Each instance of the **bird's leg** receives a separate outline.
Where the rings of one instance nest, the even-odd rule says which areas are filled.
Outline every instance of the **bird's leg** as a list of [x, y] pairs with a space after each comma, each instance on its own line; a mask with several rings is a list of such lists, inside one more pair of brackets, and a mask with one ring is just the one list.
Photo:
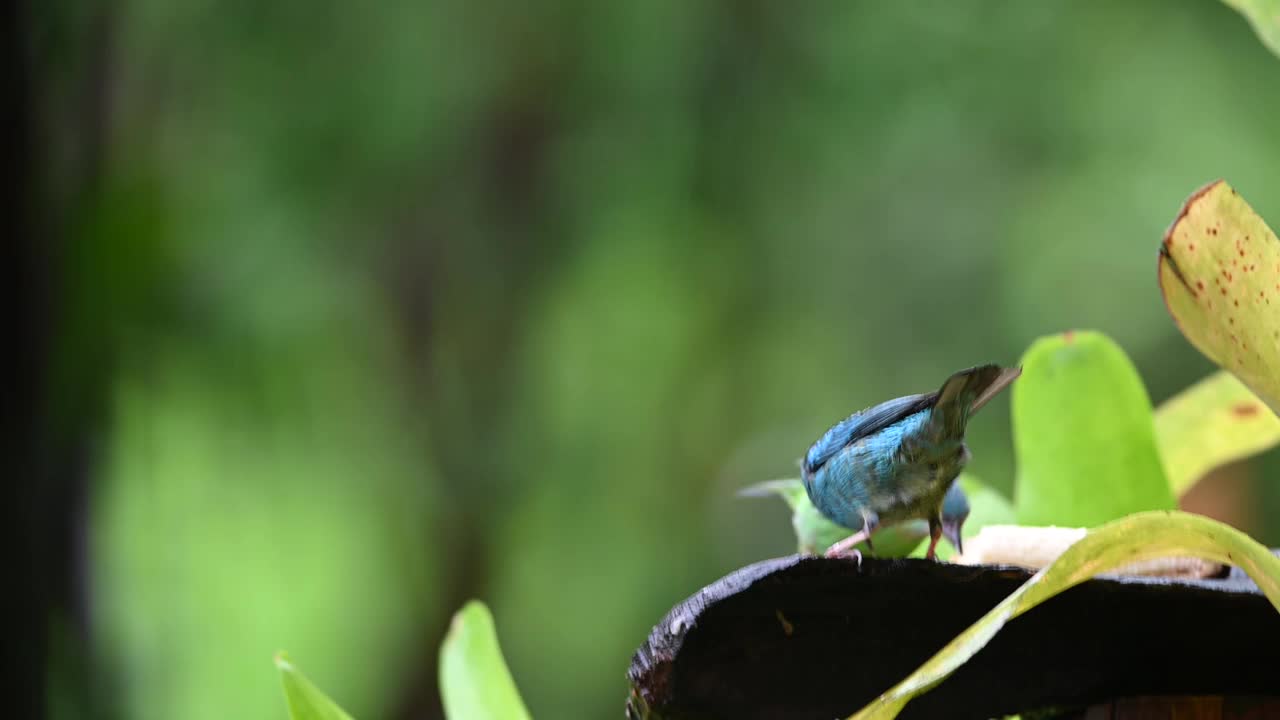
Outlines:
[[929, 519], [930, 543], [926, 554], [925, 559], [932, 559], [936, 560], [936, 547], [942, 535], [942, 526], [941, 519], [935, 515]]
[[874, 548], [871, 537], [878, 528], [879, 522], [878, 514], [872, 511], [867, 511], [863, 516], [863, 530], [866, 534], [865, 541], [870, 551], [874, 553]]

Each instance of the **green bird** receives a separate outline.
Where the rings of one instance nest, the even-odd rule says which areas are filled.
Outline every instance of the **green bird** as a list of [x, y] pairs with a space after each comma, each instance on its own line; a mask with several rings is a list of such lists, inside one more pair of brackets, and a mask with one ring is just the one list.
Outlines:
[[[738, 494], [744, 497], [761, 497], [776, 495], [784, 500], [792, 510], [792, 525], [797, 538], [798, 552], [805, 554], [818, 554], [826, 548], [845, 539], [861, 528], [850, 529], [839, 525], [826, 518], [810, 501], [802, 481], [798, 477], [761, 482], [744, 488]], [[929, 533], [928, 524], [923, 518], [896, 525], [883, 527], [874, 534], [874, 542], [881, 555], [887, 557], [907, 556]], [[942, 511], [943, 535], [961, 553], [961, 529], [970, 512], [969, 501], [957, 480], [945, 496]]]

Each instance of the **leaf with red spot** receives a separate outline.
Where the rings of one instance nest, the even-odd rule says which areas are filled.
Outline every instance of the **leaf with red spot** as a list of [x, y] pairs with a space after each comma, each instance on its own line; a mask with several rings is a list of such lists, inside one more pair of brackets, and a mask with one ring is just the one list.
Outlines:
[[1184, 336], [1202, 353], [1236, 376], [1274, 411], [1280, 411], [1280, 239], [1226, 181], [1217, 181], [1197, 191], [1188, 200], [1166, 234], [1159, 255], [1159, 283], [1167, 307]]
[[1280, 419], [1231, 373], [1220, 371], [1193, 385], [1161, 405], [1155, 415], [1156, 438], [1171, 488], [1175, 495], [1181, 495], [1214, 468], [1260, 453], [1280, 443]]

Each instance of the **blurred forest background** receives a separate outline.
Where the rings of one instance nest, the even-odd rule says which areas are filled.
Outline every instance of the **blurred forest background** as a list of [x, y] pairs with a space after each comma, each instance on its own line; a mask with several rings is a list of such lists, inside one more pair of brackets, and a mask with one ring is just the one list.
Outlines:
[[[1274, 225], [1280, 218], [1280, 65], [1233, 10], [1213, 0], [1102, 2], [553, 2], [231, 3], [104, 0], [20, 4], [6, 55], [14, 67], [15, 288], [21, 345], [7, 445], [31, 591], [10, 627], [30, 641], [24, 701], [56, 718], [285, 718], [272, 655], [282, 648], [357, 718], [439, 718], [435, 655], [451, 612], [472, 596], [490, 602], [514, 676], [536, 717], [620, 717], [629, 655], [671, 604], [737, 566], [794, 549], [783, 504], [734, 498], [740, 485], [795, 473], [796, 458], [833, 420], [888, 397], [934, 389], [952, 370], [982, 362], [1013, 363], [1036, 336], [1077, 327], [1106, 331], [1133, 356], [1157, 404], [1212, 369], [1175, 329], [1156, 290], [1156, 247], [1183, 200], [1203, 183], [1224, 176]], [[1280, 546], [1280, 457], [1273, 453], [1215, 476], [1187, 502]], [[1006, 399], [971, 427], [975, 475], [1008, 491], [1013, 471]]]

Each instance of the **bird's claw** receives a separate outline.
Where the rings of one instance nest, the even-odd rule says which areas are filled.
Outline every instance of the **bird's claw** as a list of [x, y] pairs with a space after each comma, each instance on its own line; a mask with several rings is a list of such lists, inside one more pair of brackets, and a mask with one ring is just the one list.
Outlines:
[[856, 546], [860, 539], [856, 534], [834, 544], [826, 550], [825, 555], [828, 558], [834, 558], [852, 556], [856, 558], [860, 569], [862, 562], [862, 553]]
[[863, 556], [860, 550], [854, 548], [848, 551], [834, 546], [826, 551], [825, 557], [829, 558], [852, 557], [856, 558], [859, 568], [861, 567]]

